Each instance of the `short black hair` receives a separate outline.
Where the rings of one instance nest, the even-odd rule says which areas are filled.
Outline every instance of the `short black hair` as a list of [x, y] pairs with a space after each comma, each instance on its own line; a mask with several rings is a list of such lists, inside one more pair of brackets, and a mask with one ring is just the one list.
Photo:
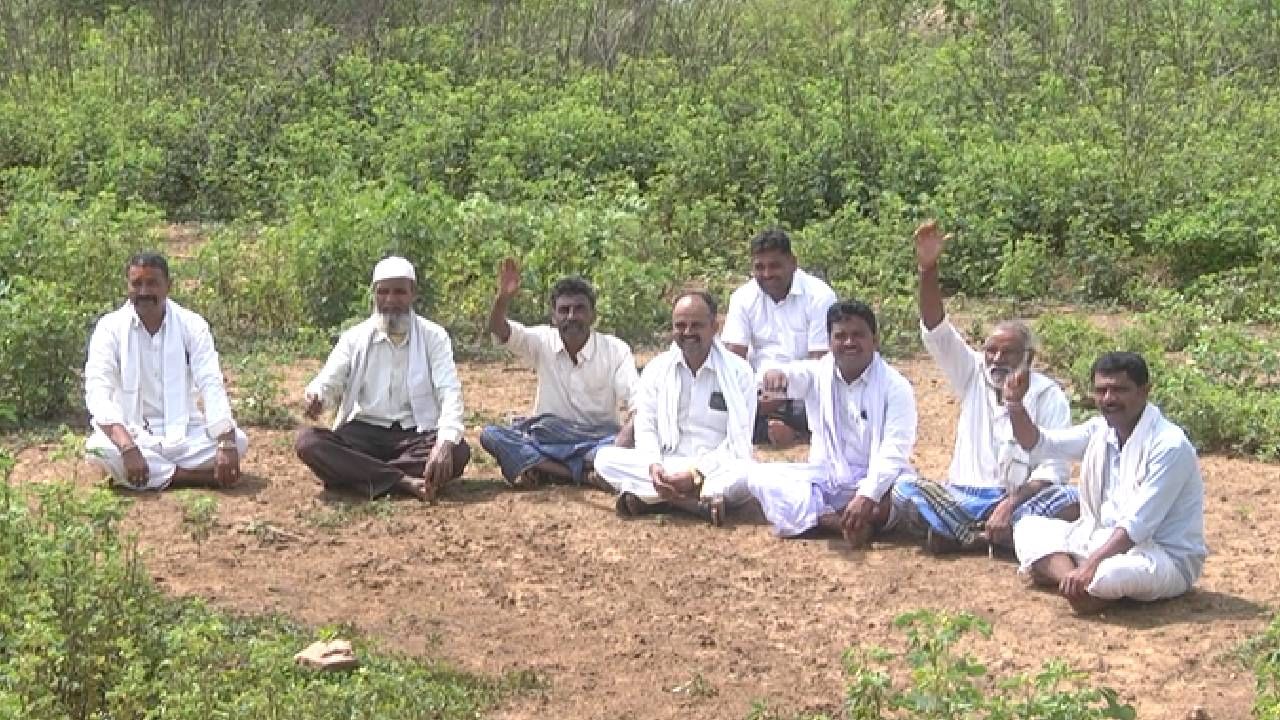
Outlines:
[[158, 268], [161, 272], [167, 281], [170, 277], [168, 262], [164, 256], [158, 253], [152, 252], [139, 252], [131, 256], [126, 263], [125, 270], [127, 275], [130, 269], [135, 267], [150, 268]]
[[586, 297], [590, 306], [594, 311], [596, 304], [596, 293], [592, 285], [586, 280], [579, 276], [569, 276], [561, 279], [554, 284], [550, 292], [550, 303], [553, 309], [561, 296], [570, 295], [581, 295]]
[[1150, 379], [1148, 366], [1144, 358], [1138, 353], [1126, 351], [1111, 351], [1103, 354], [1096, 359], [1092, 365], [1090, 374], [1091, 382], [1098, 374], [1107, 375], [1116, 375], [1123, 372], [1140, 387], [1148, 385]]
[[718, 309], [718, 305], [714, 296], [705, 290], [687, 290], [682, 292], [676, 297], [672, 303], [673, 307], [683, 299], [689, 297], [698, 297], [706, 304], [709, 309], [713, 320], [717, 315]]
[[754, 255], [769, 251], [780, 251], [788, 255], [792, 255], [791, 242], [789, 236], [785, 231], [779, 228], [770, 228], [762, 231], [752, 238], [750, 253]]
[[829, 307], [826, 318], [826, 327], [829, 335], [832, 330], [834, 324], [847, 318], [856, 317], [863, 319], [873, 335], [878, 334], [878, 326], [875, 314], [872, 308], [864, 302], [856, 300], [845, 300], [834, 303]]

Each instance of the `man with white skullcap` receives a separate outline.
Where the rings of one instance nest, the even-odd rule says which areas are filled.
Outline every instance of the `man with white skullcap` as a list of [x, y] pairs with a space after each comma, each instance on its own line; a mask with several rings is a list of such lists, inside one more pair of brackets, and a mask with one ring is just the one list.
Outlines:
[[372, 316], [342, 334], [319, 375], [305, 388], [305, 416], [314, 420], [326, 406], [336, 410], [332, 430], [314, 427], [300, 431], [294, 447], [300, 459], [316, 474], [326, 488], [353, 490], [372, 498], [397, 490], [423, 500], [433, 500], [445, 483], [461, 475], [470, 458], [470, 449], [463, 437], [463, 401], [449, 337], [443, 328], [413, 313], [417, 277], [410, 261], [393, 255], [377, 263], [373, 275], [374, 312]]

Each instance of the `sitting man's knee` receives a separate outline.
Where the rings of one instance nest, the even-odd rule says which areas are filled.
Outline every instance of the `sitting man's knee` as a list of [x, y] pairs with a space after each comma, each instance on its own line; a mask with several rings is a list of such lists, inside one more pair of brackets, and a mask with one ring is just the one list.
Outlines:
[[295, 436], [294, 446], [295, 454], [304, 461], [312, 458], [322, 441], [320, 432], [315, 428], [308, 427], [300, 430]]
[[1049, 558], [1043, 558], [1031, 564], [1029, 571], [1029, 575], [1035, 585], [1043, 587], [1051, 586], [1056, 587], [1058, 583], [1048, 569]]

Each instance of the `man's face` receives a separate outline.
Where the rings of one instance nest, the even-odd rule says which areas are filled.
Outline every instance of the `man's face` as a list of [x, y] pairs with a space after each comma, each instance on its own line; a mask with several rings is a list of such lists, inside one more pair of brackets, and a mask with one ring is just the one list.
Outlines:
[[863, 318], [849, 315], [833, 323], [829, 336], [831, 349], [836, 363], [846, 380], [852, 380], [860, 376], [870, 364], [878, 347], [878, 337]]
[[1005, 380], [1024, 363], [1027, 356], [1027, 349], [1021, 336], [1015, 331], [1008, 329], [998, 329], [985, 340], [983, 348], [984, 356], [984, 371], [988, 383], [997, 388], [1003, 387]]
[[411, 310], [416, 299], [415, 283], [407, 278], [391, 278], [378, 281], [374, 287], [374, 299], [376, 312], [384, 316], [398, 316], [407, 314]]
[[588, 297], [581, 294], [565, 294], [557, 297], [553, 303], [551, 324], [558, 329], [563, 338], [581, 339], [588, 335], [595, 319], [595, 312]]
[[752, 255], [752, 275], [760, 287], [774, 300], [781, 300], [789, 292], [796, 267], [796, 261], [794, 256], [780, 250], [766, 250]]
[[672, 340], [682, 351], [686, 358], [704, 358], [710, 351], [716, 331], [716, 322], [705, 302], [697, 296], [688, 296], [677, 302], [673, 310], [672, 321]]
[[153, 312], [162, 308], [167, 300], [170, 285], [170, 281], [159, 268], [152, 267], [130, 266], [127, 271], [127, 296], [137, 311], [147, 313]]
[[1113, 374], [1095, 373], [1092, 383], [1092, 392], [1094, 401], [1109, 426], [1131, 430], [1144, 410], [1151, 385], [1138, 385], [1124, 370]]

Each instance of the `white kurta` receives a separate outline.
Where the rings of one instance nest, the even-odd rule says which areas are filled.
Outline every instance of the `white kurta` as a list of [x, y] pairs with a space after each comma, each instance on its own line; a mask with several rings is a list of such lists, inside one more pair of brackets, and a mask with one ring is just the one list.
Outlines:
[[[1072, 523], [1051, 518], [1026, 517], [1014, 527], [1014, 545], [1023, 570], [1052, 553], [1068, 553], [1080, 563], [1100, 547], [1119, 529], [1124, 529], [1135, 546], [1129, 551], [1103, 560], [1087, 592], [1104, 600], [1128, 597], [1140, 600], [1154, 600], [1184, 594], [1199, 577], [1207, 551], [1203, 531], [1203, 486], [1195, 451], [1180, 427], [1163, 419], [1152, 405], [1143, 414], [1152, 413], [1150, 430], [1136, 431], [1122, 451], [1115, 432], [1101, 417], [1065, 430], [1041, 431], [1041, 439], [1032, 456], [1080, 459], [1092, 442], [1101, 443], [1096, 474], [1096, 516], [1087, 506], [1082, 488], [1082, 518]], [[1132, 453], [1135, 461], [1127, 465], [1121, 461]]]
[[[917, 417], [914, 395], [910, 382], [876, 355], [875, 363], [850, 383], [840, 376], [829, 354], [822, 359], [797, 362], [777, 368], [787, 375], [787, 393], [790, 398], [804, 398], [814, 436], [808, 463], [770, 463], [754, 465], [748, 473], [748, 490], [758, 500], [775, 533], [783, 537], [797, 536], [816, 526], [822, 515], [841, 512], [859, 494], [879, 502], [898, 480], [916, 477], [909, 460], [916, 439]], [[837, 452], [827, 446], [830, 438], [842, 445]], [[837, 425], [828, 431], [825, 418], [831, 418]], [[822, 374], [832, 374], [830, 382], [823, 382]], [[841, 463], [844, 468], [838, 471], [834, 464]]]
[[[197, 469], [211, 466], [216, 458], [218, 437], [235, 428], [214, 343], [207, 322], [197, 314], [169, 300], [163, 324], [154, 336], [147, 332], [130, 303], [100, 318], [91, 337], [85, 369], [86, 404], [95, 430], [86, 443], [86, 455], [120, 483], [125, 484], [124, 462], [117, 447], [100, 428], [111, 425], [124, 424], [148, 464], [149, 477], [143, 489], [158, 490], [168, 486], [177, 468]], [[186, 427], [174, 428], [166, 426], [166, 403], [186, 401], [180, 412]], [[235, 435], [240, 455], [247, 451], [247, 436], [236, 428]], [[166, 388], [166, 380], [185, 384], [186, 388]], [[169, 367], [176, 362], [184, 367]]]
[[[1058, 458], [1047, 458], [1033, 465], [1028, 454], [1017, 445], [1007, 411], [985, 379], [983, 372], [983, 355], [969, 347], [964, 339], [947, 319], [931, 330], [921, 326], [923, 343], [930, 355], [946, 376], [954, 394], [961, 404], [952, 459], [948, 471], [948, 482], [962, 486], [988, 488], [994, 487], [1012, 491], [1031, 480], [1042, 480], [1058, 484], [1066, 484], [1070, 476], [1070, 465]], [[1071, 418], [1069, 402], [1065, 394], [1054, 381], [1038, 372], [1031, 372], [1029, 389], [1023, 403], [1032, 420], [1040, 427], [1052, 429], [1069, 427]]]
[[[649, 478], [649, 466], [659, 462], [670, 473], [697, 468], [705, 477], [701, 497], [723, 497], [729, 504], [747, 500], [746, 471], [751, 461], [750, 443], [756, 400], [754, 376], [746, 361], [719, 348], [719, 373], [709, 358], [695, 375], [684, 362], [679, 350], [671, 349], [666, 353], [673, 353], [679, 387], [671, 387], [670, 362], [651, 361], [641, 376], [636, 394], [635, 449], [604, 447], [597, 452], [594, 462], [596, 473], [619, 493], [630, 493], [649, 504], [662, 501]], [[664, 436], [660, 419], [670, 392], [678, 393], [674, 426], [679, 432], [678, 442]], [[730, 417], [728, 393], [738, 393], [743, 417]]]

